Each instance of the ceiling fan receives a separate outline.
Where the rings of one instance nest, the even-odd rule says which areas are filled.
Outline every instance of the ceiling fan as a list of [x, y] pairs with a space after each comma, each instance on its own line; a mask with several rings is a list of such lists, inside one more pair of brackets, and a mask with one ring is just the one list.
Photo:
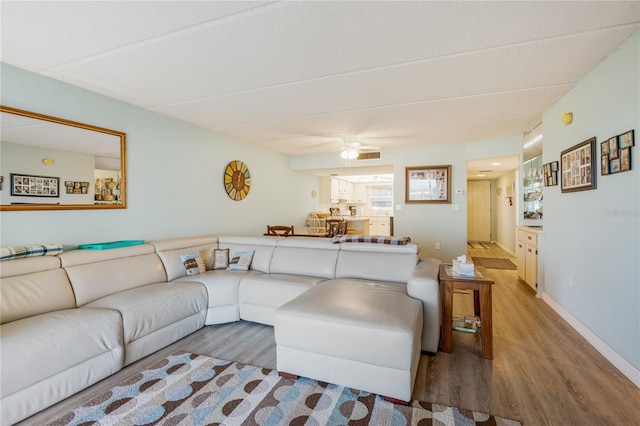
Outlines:
[[377, 151], [381, 148], [378, 146], [365, 145], [356, 138], [354, 137], [342, 137], [343, 145], [341, 149], [340, 156], [347, 161], [347, 165], [350, 165], [350, 161], [357, 158], [359, 154], [364, 152], [371, 151]]

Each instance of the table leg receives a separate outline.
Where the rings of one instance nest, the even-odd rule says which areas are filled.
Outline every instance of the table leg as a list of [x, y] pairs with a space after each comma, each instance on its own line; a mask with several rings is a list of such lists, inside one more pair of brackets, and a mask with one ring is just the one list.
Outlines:
[[491, 360], [493, 356], [492, 327], [492, 285], [482, 285], [480, 291], [480, 308], [481, 328], [482, 350], [483, 358]]
[[441, 291], [443, 299], [442, 314], [442, 352], [452, 352], [452, 332], [453, 298], [453, 284], [449, 281], [441, 283]]
[[480, 314], [480, 291], [478, 290], [473, 290], [474, 308], [474, 315], [479, 316]]

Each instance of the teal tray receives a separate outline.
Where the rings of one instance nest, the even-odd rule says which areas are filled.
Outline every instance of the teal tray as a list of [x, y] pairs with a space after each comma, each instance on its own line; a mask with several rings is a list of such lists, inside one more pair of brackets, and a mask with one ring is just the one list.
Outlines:
[[140, 245], [146, 242], [143, 240], [124, 240], [120, 241], [116, 241], [86, 244], [82, 244], [78, 246], [79, 249], [98, 250], [110, 249], [115, 248], [131, 246]]

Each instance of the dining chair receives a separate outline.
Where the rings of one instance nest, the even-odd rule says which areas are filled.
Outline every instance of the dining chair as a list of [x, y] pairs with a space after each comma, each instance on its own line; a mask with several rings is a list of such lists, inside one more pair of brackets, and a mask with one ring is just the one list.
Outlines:
[[343, 219], [327, 219], [326, 235], [331, 238], [337, 235], [347, 235], [347, 228], [348, 222]]
[[309, 213], [307, 217], [308, 234], [314, 236], [323, 236], [327, 234], [327, 230], [324, 223], [324, 219], [320, 219], [315, 213]]
[[292, 236], [294, 233], [294, 226], [273, 226], [267, 225], [267, 234], [265, 235], [277, 236], [281, 236], [285, 237]]

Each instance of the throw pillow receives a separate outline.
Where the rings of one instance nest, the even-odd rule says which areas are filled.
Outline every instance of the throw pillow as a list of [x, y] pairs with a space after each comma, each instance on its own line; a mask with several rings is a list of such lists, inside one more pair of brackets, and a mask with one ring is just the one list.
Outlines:
[[196, 252], [191, 252], [180, 255], [181, 260], [185, 268], [187, 275], [197, 275], [206, 271], [205, 263], [199, 251], [194, 251]]
[[239, 252], [234, 254], [231, 259], [227, 268], [227, 270], [233, 271], [238, 270], [247, 271], [249, 268], [255, 251], [246, 251], [244, 252]]
[[226, 269], [229, 264], [229, 249], [215, 249], [213, 253], [214, 258], [213, 261], [213, 270], [222, 269]]

